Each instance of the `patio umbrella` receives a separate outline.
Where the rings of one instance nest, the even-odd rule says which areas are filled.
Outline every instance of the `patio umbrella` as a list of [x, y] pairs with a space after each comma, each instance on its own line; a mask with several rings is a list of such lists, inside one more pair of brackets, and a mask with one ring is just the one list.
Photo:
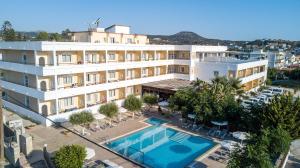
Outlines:
[[126, 113], [127, 111], [128, 110], [123, 107], [120, 107], [119, 110], [120, 113]]
[[233, 132], [233, 134], [232, 134], [234, 138], [236, 138], [240, 140], [241, 140], [241, 145], [242, 143], [242, 141], [248, 139], [246, 138], [250, 135], [248, 133], [244, 132], [236, 131], [238, 132]]
[[226, 149], [230, 151], [232, 151], [235, 147], [235, 146], [237, 143], [233, 141], [229, 140], [225, 140], [221, 142], [221, 146]]
[[94, 157], [95, 155], [95, 150], [91, 148], [86, 147], [85, 150], [86, 148], [86, 154], [87, 154], [85, 159], [88, 160]]
[[159, 102], [158, 105], [164, 107], [166, 107], [170, 104], [166, 101], [161, 101], [163, 102]]
[[220, 130], [221, 125], [222, 126], [227, 126], [228, 125], [228, 121], [220, 121], [222, 122], [215, 121], [211, 121], [211, 123], [218, 126]]
[[105, 118], [105, 116], [101, 114], [97, 113], [93, 115], [95, 116], [94, 117], [96, 120], [100, 120]]
[[196, 115], [194, 114], [188, 114], [188, 118], [193, 119], [195, 119]]

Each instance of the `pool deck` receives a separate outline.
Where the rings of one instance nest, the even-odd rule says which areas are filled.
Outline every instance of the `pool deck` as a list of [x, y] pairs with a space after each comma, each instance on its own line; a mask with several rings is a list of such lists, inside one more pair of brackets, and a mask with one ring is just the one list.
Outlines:
[[[125, 168], [141, 167], [111, 152], [92, 143], [87, 141], [72, 133], [63, 134], [64, 129], [55, 127], [45, 127], [41, 125], [37, 125], [26, 130], [26, 134], [27, 133], [33, 136], [33, 146], [34, 150], [29, 158], [31, 164], [39, 160], [44, 144], [47, 144], [47, 148], [50, 153], [52, 153], [57, 150], [64, 145], [74, 144], [78, 144], [89, 147], [95, 149], [96, 155], [92, 160], [103, 160], [107, 159], [116, 163]], [[165, 118], [159, 114], [155, 112], [157, 110], [153, 109], [154, 110], [145, 117], [136, 118], [121, 122], [116, 126], [112, 128], [108, 128], [97, 132], [93, 132], [89, 130], [85, 130], [91, 134], [85, 137], [99, 144], [104, 144], [104, 139], [109, 140], [114, 140], [124, 136], [128, 135], [145, 128], [151, 126], [151, 125], [142, 121], [148, 118], [153, 117], [169, 121], [168, 123], [165, 123], [166, 126], [181, 131], [213, 140], [214, 142], [218, 142], [218, 140], [207, 137], [205, 132], [197, 134], [187, 130], [181, 128], [176, 118]], [[204, 154], [200, 156], [192, 163], [192, 167], [197, 167], [201, 168], [208, 167], [225, 168], [226, 164], [213, 160], [208, 157], [209, 154], [217, 151], [221, 146], [217, 145]], [[78, 131], [82, 129], [79, 127], [75, 127]]]

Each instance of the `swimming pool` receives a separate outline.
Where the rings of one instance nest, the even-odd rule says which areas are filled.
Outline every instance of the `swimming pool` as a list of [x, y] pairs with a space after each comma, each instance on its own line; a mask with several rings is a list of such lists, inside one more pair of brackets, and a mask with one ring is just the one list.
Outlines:
[[108, 147], [113, 150], [138, 162], [147, 166], [157, 168], [177, 168], [184, 167], [191, 163], [194, 159], [203, 154], [210, 149], [215, 146], [214, 142], [210, 140], [202, 138], [199, 136], [195, 136], [173, 129], [166, 127], [162, 125], [166, 121], [155, 118], [151, 118], [145, 121], [153, 126], [151, 126], [144, 129], [129, 135], [118, 139], [113, 141], [106, 145]]

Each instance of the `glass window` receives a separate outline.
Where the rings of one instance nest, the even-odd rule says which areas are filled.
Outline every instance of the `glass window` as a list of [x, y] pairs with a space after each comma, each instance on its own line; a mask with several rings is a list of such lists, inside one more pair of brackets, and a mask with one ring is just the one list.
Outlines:
[[65, 98], [64, 101], [64, 106], [72, 106], [73, 104], [73, 98], [71, 97], [69, 98]]
[[115, 77], [115, 72], [114, 71], [110, 71], [108, 72], [109, 76], [110, 79], [114, 79]]
[[111, 97], [115, 97], [115, 90], [109, 90], [109, 96]]
[[132, 43], [132, 39], [131, 38], [127, 38], [127, 43], [131, 44]]
[[219, 71], [214, 71], [214, 75], [215, 77], [219, 76]]
[[115, 54], [109, 54], [109, 58], [107, 59], [112, 60], [116, 60]]
[[71, 62], [71, 55], [63, 54], [62, 57], [62, 62]]
[[115, 38], [113, 37], [111, 37], [110, 40], [111, 43], [115, 43]]
[[25, 96], [25, 106], [28, 107], [29, 107], [29, 97], [27, 96]]
[[63, 84], [72, 84], [72, 76], [64, 76], [63, 79]]

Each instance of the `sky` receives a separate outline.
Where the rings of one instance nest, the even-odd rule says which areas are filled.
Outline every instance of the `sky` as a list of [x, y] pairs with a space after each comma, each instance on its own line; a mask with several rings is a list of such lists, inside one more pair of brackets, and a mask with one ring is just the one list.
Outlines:
[[86, 30], [89, 24], [99, 17], [101, 18], [100, 27], [107, 27], [114, 24], [130, 25], [133, 33], [144, 34], [154, 34], [169, 35], [174, 34], [180, 31], [192, 31], [204, 37], [231, 40], [251, 40], [267, 38], [293, 40], [300, 40], [300, 0], [0, 0], [1, 7], [0, 12], [0, 25], [7, 19], [11, 22], [15, 30], [20, 31], [33, 31], [42, 30], [50, 32], [60, 32], [68, 27], [72, 31], [77, 31]]

